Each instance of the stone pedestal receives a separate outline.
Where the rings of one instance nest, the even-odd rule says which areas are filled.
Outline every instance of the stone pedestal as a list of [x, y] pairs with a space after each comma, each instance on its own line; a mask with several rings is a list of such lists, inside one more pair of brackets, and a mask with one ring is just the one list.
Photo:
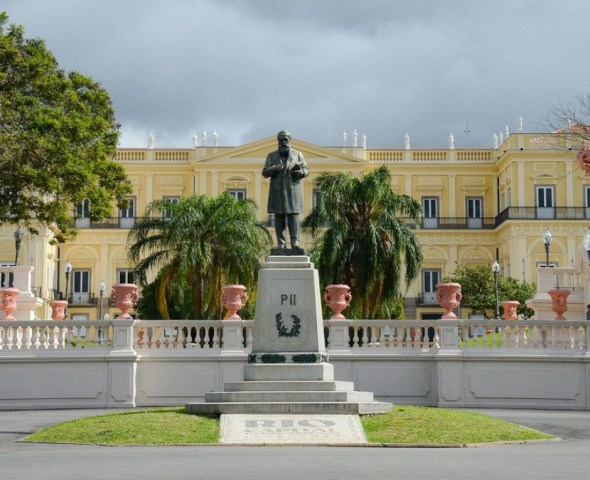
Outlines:
[[353, 382], [335, 382], [333, 365], [328, 362], [324, 336], [318, 273], [306, 255], [271, 255], [259, 273], [252, 350], [244, 370], [244, 382], [224, 383], [224, 392], [206, 392], [204, 403], [187, 403], [184, 409], [189, 413], [223, 414], [272, 413], [341, 414], [378, 413], [389, 411], [392, 404], [375, 401], [372, 392], [355, 392]]
[[[244, 373], [244, 380], [266, 380], [264, 372], [273, 370], [272, 379], [278, 381], [279, 372], [286, 366], [297, 365], [301, 368], [288, 369], [289, 380], [296, 380], [294, 371], [300, 371], [301, 379], [312, 380], [324, 380], [324, 373], [333, 378], [332, 365], [316, 370], [316, 374], [311, 376], [304, 371], [311, 370], [310, 364], [327, 363], [328, 359], [325, 348], [318, 273], [306, 256], [270, 256], [259, 273], [258, 282], [258, 298], [254, 326], [252, 352], [249, 357]], [[259, 368], [269, 364], [276, 364], [276, 369]]]

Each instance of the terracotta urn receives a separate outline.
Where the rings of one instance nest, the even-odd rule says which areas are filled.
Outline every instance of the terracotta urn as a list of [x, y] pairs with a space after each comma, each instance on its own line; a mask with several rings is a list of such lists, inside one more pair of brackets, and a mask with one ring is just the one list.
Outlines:
[[567, 299], [571, 292], [567, 289], [559, 289], [555, 288], [548, 291], [548, 293], [551, 297], [552, 301], [552, 309], [557, 315], [555, 320], [565, 320], [565, 316], [564, 318], [563, 315], [568, 309], [567, 303]]
[[241, 318], [236, 312], [245, 306], [248, 297], [245, 286], [236, 284], [226, 285], [222, 287], [221, 300], [224, 307], [228, 310], [229, 314], [225, 320], [241, 320]]
[[454, 319], [459, 318], [452, 311], [459, 305], [462, 298], [461, 287], [460, 283], [440, 283], [436, 285], [436, 300], [439, 304], [439, 305], [445, 309], [445, 313], [441, 317], [441, 319]]
[[127, 313], [136, 303], [139, 299], [140, 295], [138, 291], [138, 287], [134, 284], [121, 283], [112, 285], [112, 291], [111, 289], [110, 299], [122, 312], [115, 318], [124, 320], [127, 319], [132, 319], [131, 315]]
[[517, 309], [520, 304], [518, 301], [503, 301], [502, 304], [504, 308], [504, 314], [503, 316], [504, 320], [516, 320], [518, 316], [517, 313]]
[[327, 304], [334, 312], [334, 315], [330, 319], [345, 319], [345, 316], [341, 314], [342, 310], [346, 309], [350, 304], [352, 297], [349, 286], [342, 284], [332, 284], [325, 287], [324, 299]]
[[17, 298], [20, 294], [20, 290], [16, 288], [11, 288], [8, 287], [4, 288], [0, 288], [0, 305], [5, 315], [4, 320], [16, 320], [12, 315], [17, 308]]
[[54, 320], [64, 320], [65, 316], [65, 312], [68, 305], [68, 302], [64, 300], [53, 300], [49, 302], [49, 304], [52, 310], [51, 318]]

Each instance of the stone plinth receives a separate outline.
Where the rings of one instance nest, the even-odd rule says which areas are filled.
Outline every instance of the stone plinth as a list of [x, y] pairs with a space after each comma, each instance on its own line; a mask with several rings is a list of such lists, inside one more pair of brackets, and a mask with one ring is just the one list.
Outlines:
[[324, 336], [318, 273], [306, 255], [271, 255], [258, 275], [258, 293], [254, 326], [252, 351], [244, 368], [244, 381], [224, 385], [224, 392], [210, 392], [206, 394], [204, 403], [190, 403], [185, 405], [185, 410], [190, 413], [229, 414], [262, 413], [343, 414], [376, 413], [389, 411], [392, 404], [375, 401], [371, 392], [356, 392], [348, 382], [334, 382], [334, 367], [328, 361]]

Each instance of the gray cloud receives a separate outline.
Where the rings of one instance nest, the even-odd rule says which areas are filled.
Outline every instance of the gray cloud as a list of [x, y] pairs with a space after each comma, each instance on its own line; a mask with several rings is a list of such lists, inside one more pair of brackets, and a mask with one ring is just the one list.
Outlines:
[[[217, 129], [222, 144], [234, 145], [272, 135], [280, 128], [288, 128], [295, 137], [323, 145], [339, 145], [342, 130], [366, 132], [371, 147], [402, 147], [404, 132], [410, 132], [413, 147], [446, 147], [448, 134], [453, 131], [457, 146], [490, 146], [493, 132], [503, 130], [506, 123], [514, 131], [516, 116], [523, 115], [526, 130], [534, 131], [555, 102], [572, 100], [575, 94], [589, 89], [590, 67], [582, 58], [590, 6], [586, 0], [561, 2], [519, 0], [490, 2], [365, 0], [361, 2], [330, 0], [216, 0], [156, 0], [148, 2], [136, 0], [54, 0], [50, 2], [4, 0], [11, 22], [24, 25], [28, 36], [44, 38], [64, 69], [80, 71], [101, 82], [110, 92], [123, 132], [121, 146], [144, 146], [149, 132], [155, 133], [157, 146], [189, 147], [192, 131]], [[464, 133], [466, 121], [470, 127], [469, 140]]]

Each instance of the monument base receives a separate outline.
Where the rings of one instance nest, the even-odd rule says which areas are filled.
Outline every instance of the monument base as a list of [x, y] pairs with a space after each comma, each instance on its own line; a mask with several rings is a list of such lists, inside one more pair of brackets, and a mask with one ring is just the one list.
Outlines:
[[307, 364], [303, 365], [299, 364], [249, 364], [244, 367], [244, 381], [279, 381], [283, 380], [296, 381], [334, 381], [334, 370], [333, 365], [327, 363]]
[[206, 393], [204, 403], [187, 403], [184, 408], [188, 413], [211, 414], [259, 414], [270, 413], [285, 414], [368, 414], [389, 412], [392, 404], [375, 401], [372, 393], [355, 391], [353, 382], [334, 382], [334, 365], [329, 364], [325, 344], [318, 273], [308, 257], [293, 249], [274, 249], [280, 251], [280, 256], [269, 256], [258, 276], [258, 297], [254, 327], [254, 340], [248, 362], [244, 367], [244, 382], [224, 384], [224, 391]]

